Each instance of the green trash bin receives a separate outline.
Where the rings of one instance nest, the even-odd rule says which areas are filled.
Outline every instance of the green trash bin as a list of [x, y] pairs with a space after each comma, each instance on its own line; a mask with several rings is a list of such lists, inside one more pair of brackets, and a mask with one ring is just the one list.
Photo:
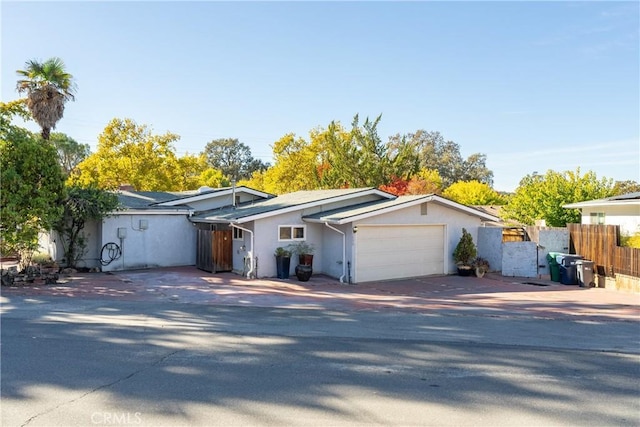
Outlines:
[[551, 280], [555, 282], [560, 282], [561, 278], [560, 273], [560, 266], [556, 259], [556, 256], [562, 253], [557, 252], [549, 252], [547, 255], [547, 260], [549, 265]]

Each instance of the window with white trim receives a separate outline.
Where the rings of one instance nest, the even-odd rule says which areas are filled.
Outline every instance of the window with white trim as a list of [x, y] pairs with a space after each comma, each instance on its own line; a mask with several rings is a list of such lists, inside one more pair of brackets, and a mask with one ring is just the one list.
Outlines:
[[243, 231], [244, 230], [234, 227], [233, 228], [233, 240], [244, 240]]
[[278, 241], [302, 241], [306, 239], [306, 226], [302, 225], [285, 225], [283, 226], [279, 226], [278, 233]]
[[602, 212], [591, 212], [590, 215], [590, 223], [593, 224], [600, 225], [605, 224], [605, 214]]

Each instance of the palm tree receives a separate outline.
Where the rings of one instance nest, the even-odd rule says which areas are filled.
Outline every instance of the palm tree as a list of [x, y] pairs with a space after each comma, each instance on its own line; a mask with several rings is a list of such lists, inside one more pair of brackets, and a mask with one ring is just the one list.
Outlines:
[[60, 58], [54, 57], [42, 63], [35, 60], [30, 60], [25, 63], [25, 70], [17, 70], [17, 75], [24, 77], [17, 82], [17, 93], [27, 92], [26, 104], [34, 119], [42, 129], [41, 136], [48, 141], [51, 130], [55, 128], [56, 123], [63, 117], [65, 103], [69, 100], [74, 100], [75, 85], [72, 75], [66, 72], [64, 64]]

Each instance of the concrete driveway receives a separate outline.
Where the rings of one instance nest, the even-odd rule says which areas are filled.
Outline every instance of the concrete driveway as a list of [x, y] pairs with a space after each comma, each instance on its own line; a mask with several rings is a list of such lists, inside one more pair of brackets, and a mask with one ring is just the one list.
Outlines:
[[452, 276], [431, 276], [412, 279], [348, 285], [322, 275], [314, 275], [309, 282], [301, 282], [294, 276], [287, 280], [267, 279], [250, 280], [231, 273], [211, 274], [192, 267], [180, 267], [110, 273], [87, 273], [62, 276], [58, 284], [52, 285], [1, 288], [3, 296], [61, 296], [69, 298], [110, 299], [129, 301], [168, 301], [193, 304], [334, 310], [361, 310], [390, 312], [403, 311], [426, 313], [445, 310], [461, 314], [500, 316], [524, 316], [542, 318], [569, 318], [599, 320], [640, 320], [640, 294], [629, 293], [599, 288], [582, 288], [543, 280], [520, 278], [506, 278], [496, 274], [488, 274], [483, 278]]

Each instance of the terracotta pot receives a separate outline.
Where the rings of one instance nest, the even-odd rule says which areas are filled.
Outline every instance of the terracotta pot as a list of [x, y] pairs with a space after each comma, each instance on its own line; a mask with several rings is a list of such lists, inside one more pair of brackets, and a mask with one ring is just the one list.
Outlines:
[[300, 254], [299, 257], [299, 264], [302, 265], [307, 265], [312, 266], [313, 260], [313, 254]]

